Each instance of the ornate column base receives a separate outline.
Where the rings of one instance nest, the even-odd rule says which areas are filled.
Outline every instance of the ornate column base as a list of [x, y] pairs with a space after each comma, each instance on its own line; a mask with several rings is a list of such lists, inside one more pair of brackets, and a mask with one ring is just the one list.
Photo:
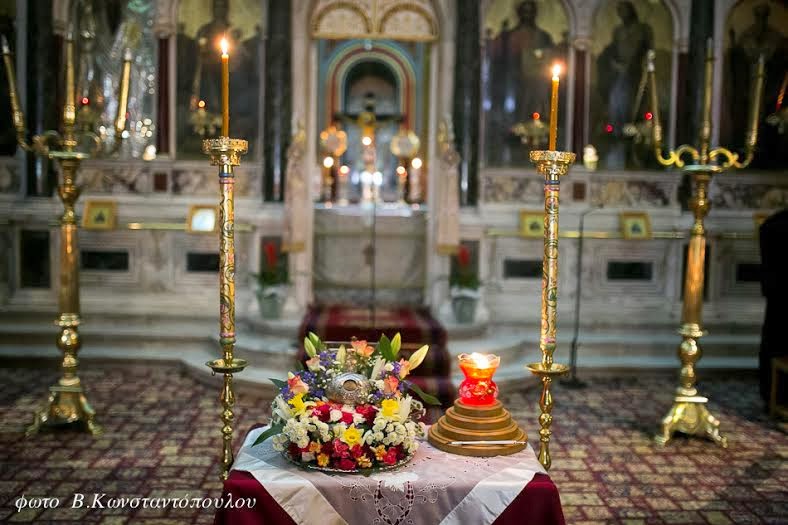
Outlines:
[[668, 443], [676, 432], [690, 435], [705, 436], [724, 448], [728, 446], [726, 437], [721, 435], [719, 429], [720, 421], [710, 413], [706, 406], [708, 399], [701, 396], [685, 396], [677, 395], [669, 412], [662, 420], [661, 431], [655, 438], [656, 443], [663, 446]]
[[56, 344], [64, 354], [62, 365], [64, 375], [57, 384], [50, 387], [50, 393], [46, 406], [35, 413], [34, 422], [26, 429], [26, 436], [35, 435], [43, 427], [57, 427], [67, 425], [80, 425], [92, 435], [99, 435], [104, 431], [95, 421], [95, 411], [87, 400], [80, 379], [76, 376], [77, 360], [77, 352], [81, 345], [77, 329], [80, 322], [79, 316], [75, 314], [62, 314], [56, 323], [62, 328]]

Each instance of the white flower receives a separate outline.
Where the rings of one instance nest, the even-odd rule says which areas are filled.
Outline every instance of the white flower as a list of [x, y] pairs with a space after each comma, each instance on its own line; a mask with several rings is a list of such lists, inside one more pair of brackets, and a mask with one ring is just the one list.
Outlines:
[[361, 424], [365, 421], [364, 416], [358, 413], [353, 413], [353, 423], [357, 425]]
[[329, 418], [331, 422], [335, 422], [341, 420], [342, 416], [342, 412], [340, 410], [336, 409], [332, 409], [330, 412], [330, 418]]
[[333, 426], [332, 429], [334, 436], [341, 436], [347, 428], [347, 425], [343, 423], [338, 423]]
[[401, 421], [405, 421], [409, 418], [411, 410], [411, 404], [412, 398], [409, 396], [404, 396], [399, 402], [399, 417]]
[[[379, 378], [384, 366], [385, 366], [386, 362], [382, 357], [378, 356], [375, 360], [372, 370], [370, 374], [370, 379], [374, 380]], [[379, 388], [382, 389], [382, 386]]]
[[390, 372], [393, 370], [393, 364], [389, 362], [385, 364], [384, 369], [385, 371]]
[[286, 420], [290, 418], [292, 414], [291, 410], [289, 406], [285, 400], [280, 395], [275, 398], [272, 408], [274, 414], [284, 420]]
[[301, 461], [303, 462], [307, 462], [312, 461], [316, 458], [315, 457], [314, 453], [310, 452], [302, 452], [301, 455]]

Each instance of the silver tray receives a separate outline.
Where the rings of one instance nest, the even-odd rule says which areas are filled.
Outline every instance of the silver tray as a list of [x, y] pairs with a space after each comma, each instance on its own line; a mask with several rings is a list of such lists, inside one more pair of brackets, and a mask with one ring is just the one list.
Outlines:
[[360, 474], [365, 475], [394, 470], [399, 468], [405, 465], [413, 459], [414, 453], [408, 456], [393, 465], [381, 467], [375, 467], [367, 469], [361, 469], [347, 470], [330, 467], [321, 467], [315, 464], [299, 462], [292, 458], [286, 450], [281, 452], [282, 456], [290, 463], [306, 470], [312, 470], [326, 473], [351, 474]]

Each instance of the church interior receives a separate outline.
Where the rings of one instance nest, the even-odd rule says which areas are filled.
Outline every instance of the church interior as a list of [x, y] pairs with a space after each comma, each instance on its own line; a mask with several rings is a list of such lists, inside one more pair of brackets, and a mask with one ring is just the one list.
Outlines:
[[781, 0], [4, 0], [0, 2], [0, 393], [0, 522], [128, 524], [646, 524], [788, 523], [788, 350], [779, 330], [788, 313], [788, 23], [788, 4]]

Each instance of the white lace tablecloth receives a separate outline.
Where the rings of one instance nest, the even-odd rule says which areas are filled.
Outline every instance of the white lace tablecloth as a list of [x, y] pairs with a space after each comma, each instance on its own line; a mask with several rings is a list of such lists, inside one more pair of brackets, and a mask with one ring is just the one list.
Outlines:
[[449, 454], [434, 448], [426, 441], [422, 442], [413, 460], [397, 470], [365, 476], [354, 474], [329, 474], [301, 469], [285, 460], [272, 446], [271, 439], [255, 447], [250, 446], [265, 428], [257, 428], [248, 434], [232, 469], [250, 473], [297, 524], [310, 525], [318, 523], [326, 525], [404, 523], [415, 525], [491, 524], [519, 494], [537, 473], [545, 473], [530, 445], [520, 453], [490, 458], [476, 458]]

